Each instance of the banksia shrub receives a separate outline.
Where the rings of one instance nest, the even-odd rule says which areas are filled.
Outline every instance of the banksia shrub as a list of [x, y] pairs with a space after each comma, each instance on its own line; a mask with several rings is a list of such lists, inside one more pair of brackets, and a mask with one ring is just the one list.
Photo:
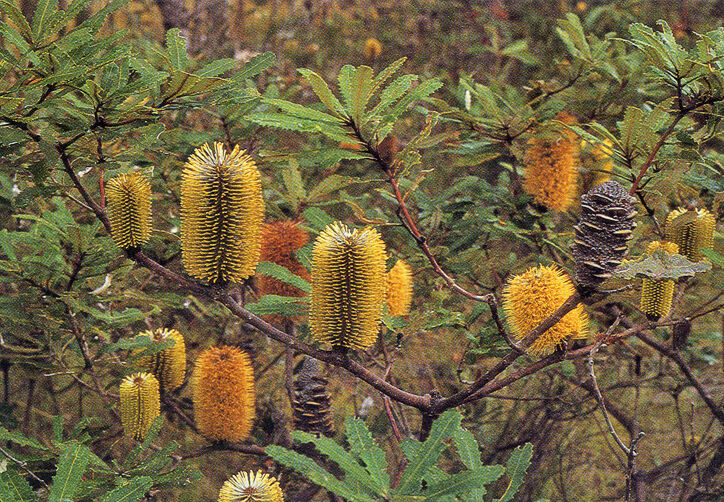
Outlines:
[[552, 139], [540, 137], [532, 138], [529, 142], [524, 156], [525, 174], [523, 185], [524, 190], [533, 197], [535, 202], [555, 211], [566, 211], [571, 205], [576, 195], [578, 153], [579, 148], [576, 142], [567, 136], [560, 136]]
[[410, 267], [404, 260], [397, 260], [396, 264], [393, 266], [387, 274], [387, 296], [386, 301], [389, 308], [390, 315], [396, 316], [409, 314], [412, 295], [412, 275]]
[[705, 209], [691, 210], [680, 208], [670, 212], [666, 220], [665, 231], [666, 240], [678, 244], [679, 253], [685, 256], [692, 261], [699, 261], [703, 259], [702, 249], [713, 249], [713, 235], [716, 224], [714, 216]]
[[[568, 276], [554, 266], [540, 266], [529, 269], [525, 273], [514, 276], [508, 283], [503, 292], [503, 308], [514, 339], [523, 340], [528, 333], [560, 307], [576, 290]], [[542, 334], [529, 348], [530, 353], [537, 355], [545, 355], [551, 353], [567, 338], [585, 338], [588, 334], [589, 320], [581, 304], [568, 313], [555, 325]]]
[[628, 250], [627, 242], [631, 237], [636, 224], [633, 220], [636, 215], [634, 207], [634, 199], [617, 181], [607, 181], [582, 196], [581, 201], [581, 215], [578, 224], [574, 227], [575, 235], [572, 247], [572, 253], [575, 261], [576, 279], [580, 285], [587, 289], [594, 289], [610, 276], [626, 255]]
[[159, 383], [155, 376], [149, 373], [135, 373], [123, 379], [120, 385], [120, 409], [121, 419], [125, 434], [139, 441], [143, 439], [148, 431], [153, 421], [160, 413], [160, 404]]
[[[674, 279], [655, 279], [643, 277], [640, 303], [640, 307], [649, 320], [655, 321], [668, 315], [671, 309], [675, 283]], [[670, 255], [678, 253], [678, 247], [675, 243], [655, 241], [650, 243], [647, 247], [646, 253], [651, 254], [659, 249]]]
[[111, 226], [111, 236], [118, 246], [124, 249], [131, 249], [138, 248], [150, 240], [152, 224], [151, 205], [151, 187], [147, 178], [139, 172], [117, 176], [106, 183], [106, 199], [108, 216]]
[[186, 162], [182, 177], [181, 200], [181, 243], [183, 263], [188, 273], [195, 278], [213, 283], [218, 281], [241, 282], [252, 275], [259, 261], [262, 222], [264, 215], [264, 204], [259, 173], [253, 160], [236, 146], [229, 154], [221, 142], [212, 146], [207, 144], [197, 149]]
[[176, 329], [157, 329], [152, 331], [145, 331], [139, 334], [139, 336], [146, 336], [155, 342], [165, 342], [170, 341], [172, 345], [165, 349], [152, 355], [141, 357], [138, 362], [138, 366], [149, 372], [153, 373], [159, 381], [161, 392], [167, 392], [172, 391], [181, 386], [184, 380], [186, 368], [186, 355], [184, 338]]
[[218, 502], [284, 502], [283, 494], [278, 482], [274, 477], [260, 471], [255, 472], [244, 472], [242, 471], [233, 476], [224, 483], [220, 491]]
[[[281, 265], [294, 274], [307, 280], [311, 277], [308, 271], [297, 258], [295, 253], [309, 241], [308, 232], [298, 227], [296, 223], [291, 221], [279, 221], [267, 224], [263, 228], [261, 246], [261, 260]], [[305, 292], [285, 282], [261, 274], [258, 276], [259, 282], [259, 291], [261, 295], [271, 294], [283, 296], [299, 297], [304, 296]]]
[[293, 417], [295, 429], [311, 433], [321, 434], [331, 437], [334, 433], [330, 412], [330, 395], [327, 391], [328, 380], [320, 374], [317, 362], [313, 358], [305, 357], [294, 385]]
[[249, 436], [255, 415], [255, 392], [252, 366], [249, 356], [238, 348], [227, 346], [221, 346], [205, 350], [197, 360], [192, 380], [194, 410], [196, 422], [199, 430], [203, 435], [212, 440], [241, 441]]
[[386, 290], [386, 259], [385, 246], [378, 232], [374, 229], [352, 230], [338, 221], [327, 226], [315, 241], [312, 257], [312, 288], [310, 312], [310, 329], [315, 340], [342, 347], [364, 349], [372, 345], [377, 338]]

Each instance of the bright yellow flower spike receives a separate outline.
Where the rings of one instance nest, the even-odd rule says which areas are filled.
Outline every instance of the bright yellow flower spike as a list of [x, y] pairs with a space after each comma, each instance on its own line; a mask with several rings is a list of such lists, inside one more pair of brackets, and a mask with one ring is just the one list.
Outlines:
[[[670, 312], [672, 304], [675, 282], [673, 279], [657, 279], [643, 278], [640, 303], [640, 308], [649, 319], [656, 321], [662, 317], [666, 317]], [[650, 254], [659, 249], [663, 250], [666, 254], [677, 254], [679, 250], [677, 243], [654, 241], [647, 246], [646, 254]]]
[[149, 373], [135, 373], [123, 379], [120, 385], [120, 405], [121, 419], [125, 434], [141, 441], [148, 431], [153, 421], [160, 413], [160, 405], [159, 384], [155, 376]]
[[399, 259], [387, 274], [387, 303], [390, 315], [397, 316], [409, 314], [412, 297], [412, 273], [410, 267], [406, 261]]
[[186, 355], [184, 338], [176, 329], [157, 329], [152, 331], [145, 331], [139, 334], [139, 336], [148, 336], [152, 341], [159, 342], [173, 341], [172, 345], [162, 351], [149, 356], [142, 357], [138, 362], [138, 366], [149, 372], [153, 373], [159, 381], [161, 392], [167, 392], [172, 391], [181, 386], [184, 380], [186, 368]]
[[318, 237], [313, 248], [312, 265], [312, 287], [310, 317], [310, 329], [315, 340], [349, 348], [365, 349], [376, 341], [386, 292], [386, 259], [385, 246], [378, 232], [374, 229], [352, 230], [338, 222], [329, 225]]
[[152, 227], [151, 202], [151, 187], [147, 178], [139, 172], [117, 176], [106, 183], [106, 199], [108, 216], [111, 226], [111, 234], [113, 239], [120, 248], [127, 249], [137, 248], [149, 241]]
[[222, 143], [216, 143], [212, 146], [207, 144], [196, 150], [187, 161], [182, 175], [181, 204], [181, 239], [183, 263], [188, 273], [195, 278], [213, 283], [219, 281], [239, 283], [253, 275], [260, 258], [261, 231], [264, 214], [264, 204], [259, 173], [253, 160], [236, 146], [229, 154]]
[[255, 472], [244, 472], [242, 471], [232, 477], [224, 483], [220, 491], [218, 502], [284, 502], [283, 494], [278, 482], [274, 477], [260, 471]]
[[716, 225], [716, 221], [713, 215], [705, 209], [692, 210], [690, 211], [684, 208], [679, 208], [668, 214], [666, 221], [666, 239], [678, 245], [680, 253], [692, 261], [699, 261], [703, 259], [702, 249], [713, 249], [713, 235]]

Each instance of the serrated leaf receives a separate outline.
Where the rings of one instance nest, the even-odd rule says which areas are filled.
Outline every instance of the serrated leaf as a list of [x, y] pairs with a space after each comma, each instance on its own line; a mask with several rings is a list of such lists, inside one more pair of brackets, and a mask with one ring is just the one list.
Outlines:
[[591, 50], [586, 38], [579, 18], [574, 14], [568, 13], [565, 20], [558, 20], [559, 27], [555, 28], [557, 33], [568, 49], [572, 56], [588, 60], [592, 60], [592, 55]]
[[[307, 197], [307, 202], [311, 203], [319, 201], [327, 195], [335, 191], [357, 182], [358, 181], [347, 176], [337, 175], [332, 175], [325, 178], [310, 191]], [[359, 158], [366, 158], [368, 157], [362, 156]]]
[[456, 428], [460, 427], [462, 416], [458, 410], [447, 410], [434, 421], [427, 439], [421, 444], [419, 449], [412, 458], [402, 474], [397, 488], [394, 492], [403, 495], [415, 495], [419, 493], [423, 477], [428, 468], [435, 464], [446, 447], [444, 440], [451, 436]]
[[438, 90], [442, 85], [442, 81], [436, 78], [432, 78], [421, 83], [405, 95], [394, 105], [386, 115], [387, 120], [394, 120], [400, 116], [411, 104], [428, 96]]
[[506, 474], [509, 479], [508, 485], [502, 497], [493, 501], [495, 502], [510, 502], [516, 494], [523, 482], [525, 474], [530, 464], [533, 452], [533, 445], [527, 442], [525, 445], [515, 448], [512, 453], [506, 464]]
[[[298, 276], [291, 273], [287, 268], [275, 263], [267, 262], [259, 262], [256, 269], [256, 273], [271, 277], [291, 285], [307, 293], [311, 292], [311, 287], [309, 282]], [[298, 297], [296, 301], [301, 301]]]
[[482, 466], [482, 462], [480, 458], [480, 453], [479, 446], [472, 432], [461, 427], [453, 432], [453, 438], [458, 454], [466, 467], [470, 469], [478, 468]]
[[0, 501], [5, 502], [34, 502], [38, 500], [28, 482], [16, 472], [12, 470], [6, 470], [0, 474]]
[[37, 42], [45, 38], [43, 35], [46, 29], [53, 18], [58, 12], [57, 10], [58, 4], [57, 0], [39, 0], [36, 5], [31, 25], [33, 40]]
[[153, 480], [147, 476], [140, 476], [132, 479], [126, 483], [116, 488], [101, 498], [101, 502], [135, 502], [142, 497], [149, 491], [153, 484]]
[[173, 69], [183, 71], [187, 68], [189, 61], [187, 53], [186, 40], [181, 35], [179, 28], [173, 28], [168, 30], [165, 37], [167, 51], [171, 65]]
[[484, 486], [497, 480], [504, 473], [504, 468], [498, 464], [494, 466], [484, 466], [468, 470], [458, 473], [428, 487], [424, 492], [425, 495], [424, 502], [433, 502], [439, 500], [441, 496], [462, 495], [474, 491], [483, 495], [486, 493]]
[[13, 443], [17, 444], [21, 446], [27, 446], [35, 448], [44, 451], [48, 449], [34, 438], [26, 438], [23, 434], [18, 431], [14, 431], [12, 432], [1, 426], [0, 427], [0, 440], [5, 441], [9, 441]]
[[352, 78], [350, 90], [350, 106], [351, 116], [355, 123], [359, 124], [367, 104], [370, 98], [370, 92], [372, 88], [372, 77], [374, 72], [371, 67], [363, 65], [355, 69]]
[[317, 207], [309, 207], [304, 210], [303, 213], [304, 218], [312, 229], [321, 232], [328, 225], [334, 221], [334, 219], [321, 209]]
[[689, 277], [693, 276], [697, 273], [702, 273], [711, 269], [712, 265], [706, 261], [698, 262], [693, 262], [689, 260], [684, 256], [677, 254], [671, 255], [660, 249], [658, 249], [651, 254], [646, 254], [634, 260], [625, 261], [614, 270], [613, 275], [626, 279], [631, 279], [638, 277], [653, 279], [678, 279], [682, 277]]
[[394, 75], [403, 65], [407, 58], [403, 57], [395, 61], [387, 67], [377, 74], [372, 83], [369, 93], [370, 98], [375, 95], [378, 90], [384, 85], [386, 81]]
[[131, 0], [110, 0], [104, 7], [80, 24], [76, 29], [89, 29], [91, 33], [96, 35], [105, 22], [107, 16], [114, 11], [119, 9], [129, 2]]
[[402, 75], [391, 82], [388, 86], [384, 88], [380, 96], [380, 101], [371, 111], [367, 116], [370, 119], [383, 114], [387, 109], [393, 105], [411, 88], [412, 84], [418, 79], [417, 75]]
[[384, 451], [377, 445], [363, 420], [350, 416], [345, 420], [345, 431], [347, 439], [350, 445], [350, 451], [364, 462], [366, 469], [376, 485], [380, 487], [380, 493], [387, 493], [390, 481], [389, 475], [387, 472], [388, 465], [386, 460]]
[[290, 159], [286, 167], [282, 171], [282, 176], [287, 193], [288, 193], [293, 212], [296, 213], [299, 206], [302, 201], [305, 200], [306, 194], [299, 169], [298, 162], [293, 158]]
[[326, 82], [316, 73], [307, 69], [298, 69], [299, 73], [309, 82], [313, 90], [323, 104], [332, 112], [337, 116], [345, 119], [346, 115], [345, 109], [329, 88]]
[[234, 76], [234, 80], [242, 81], [253, 76], [257, 75], [271, 66], [275, 60], [275, 54], [271, 52], [265, 52], [250, 59]]
[[32, 33], [31, 28], [21, 10], [16, 6], [14, 1], [8, 0], [0, 0], [0, 12], [4, 13], [12, 21], [16, 28], [25, 40], [30, 43], [32, 40]]
[[338, 74], [338, 86], [342, 97], [346, 105], [346, 111], [351, 112], [352, 109], [351, 104], [351, 99], [352, 79], [356, 69], [351, 65], [344, 65], [340, 70]]
[[201, 69], [194, 73], [200, 77], [215, 77], [222, 74], [235, 68], [237, 64], [235, 60], [227, 58], [223, 59], [216, 60], [206, 65]]
[[59, 460], [56, 473], [53, 477], [53, 483], [50, 490], [49, 502], [72, 502], [79, 487], [82, 476], [90, 460], [90, 451], [87, 446], [80, 444], [75, 444], [64, 451]]
[[279, 99], [267, 99], [263, 102], [271, 104], [279, 108], [285, 112], [296, 117], [316, 121], [329, 122], [334, 124], [343, 125], [340, 119], [331, 115], [294, 103]]
[[55, 443], [59, 443], [63, 441], [63, 415], [57, 415], [52, 418], [51, 424], [52, 424], [53, 436]]
[[313, 443], [317, 450], [339, 466], [345, 473], [345, 477], [344, 482], [352, 484], [357, 484], [367, 490], [370, 495], [384, 495], [384, 487], [375, 482], [367, 471], [358, 463], [355, 460], [350, 453], [333, 440], [324, 436], [316, 437], [311, 434], [301, 431], [295, 431], [291, 433], [295, 439], [303, 443]]
[[370, 502], [370, 498], [357, 493], [341, 481], [325, 470], [308, 457], [275, 445], [265, 447], [265, 452], [276, 461], [290, 468], [299, 473], [314, 483], [339, 496], [350, 502]]

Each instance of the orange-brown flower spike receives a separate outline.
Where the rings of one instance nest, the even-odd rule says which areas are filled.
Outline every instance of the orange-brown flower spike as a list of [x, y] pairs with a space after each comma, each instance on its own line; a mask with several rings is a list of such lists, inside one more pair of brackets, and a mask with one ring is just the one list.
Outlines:
[[[642, 285], [640, 307], [649, 320], [656, 321], [662, 317], [668, 316], [671, 309], [675, 285], [675, 281], [671, 279], [657, 279], [643, 278]], [[678, 244], [667, 242], [653, 241], [647, 246], [646, 253], [650, 254], [659, 249], [663, 250], [666, 254], [677, 254], [679, 251]]]
[[329, 225], [316, 239], [312, 255], [312, 288], [310, 314], [310, 329], [315, 340], [342, 347], [364, 349], [376, 342], [386, 291], [386, 259], [385, 246], [378, 232], [373, 229], [353, 230], [338, 222]]
[[283, 494], [278, 482], [275, 478], [261, 471], [253, 472], [244, 472], [242, 471], [233, 476], [224, 483], [219, 494], [218, 502], [284, 502]]
[[668, 214], [666, 221], [666, 240], [677, 244], [679, 248], [679, 253], [685, 256], [692, 261], [701, 261], [704, 257], [700, 250], [713, 248], [713, 236], [716, 224], [714, 216], [707, 209], [690, 210], [679, 208]]
[[[506, 314], [506, 320], [511, 329], [513, 338], [517, 340], [523, 340], [529, 332], [554, 312], [575, 292], [575, 288], [568, 276], [554, 266], [539, 266], [530, 269], [523, 273], [515, 276], [508, 283], [503, 294], [503, 307]], [[567, 314], [555, 325], [542, 334], [529, 348], [530, 353], [537, 355], [545, 355], [551, 353], [567, 338], [584, 338], [588, 335], [589, 321], [582, 305], [578, 306]]]
[[199, 147], [186, 162], [182, 177], [181, 200], [181, 243], [183, 263], [188, 273], [195, 278], [213, 283], [220, 281], [239, 283], [253, 275], [260, 256], [261, 230], [264, 214], [264, 203], [259, 172], [252, 159], [236, 146], [230, 154], [221, 143]]
[[155, 376], [149, 373], [135, 373], [123, 379], [120, 385], [120, 409], [121, 419], [125, 434], [137, 440], [143, 440], [153, 421], [160, 413], [160, 403], [159, 384]]
[[409, 314], [412, 297], [412, 273], [410, 267], [406, 261], [398, 259], [396, 263], [387, 274], [387, 294], [386, 301], [389, 308], [390, 315], [397, 316]]
[[248, 437], [252, 427], [255, 414], [255, 390], [252, 365], [249, 356], [238, 348], [227, 346], [221, 346], [208, 349], [201, 354], [197, 360], [192, 380], [195, 419], [199, 430], [203, 435], [212, 440], [240, 441]]
[[577, 168], [579, 148], [577, 142], [565, 134], [553, 139], [539, 137], [530, 139], [523, 160], [525, 167], [524, 190], [534, 197], [535, 202], [555, 211], [566, 211], [571, 205], [575, 197], [577, 186]]
[[[263, 228], [261, 250], [261, 260], [277, 264], [287, 268], [291, 272], [309, 281], [310, 274], [297, 258], [295, 253], [309, 241], [309, 236], [306, 231], [298, 227], [294, 221], [279, 221], [267, 224]], [[258, 275], [260, 295], [271, 294], [285, 296], [299, 297], [306, 295], [303, 291], [282, 281], [263, 275]]]
[[152, 355], [141, 357], [138, 362], [138, 366], [149, 372], [153, 373], [159, 381], [161, 392], [170, 392], [181, 386], [184, 380], [186, 368], [186, 354], [184, 338], [176, 329], [157, 329], [152, 331], [145, 331], [139, 334], [139, 336], [146, 336], [155, 342], [170, 342], [171, 346], [163, 350]]
[[108, 216], [111, 226], [111, 236], [118, 246], [124, 249], [138, 248], [150, 240], [152, 224], [151, 205], [151, 187], [147, 178], [141, 172], [135, 172], [118, 176], [108, 181], [105, 189]]

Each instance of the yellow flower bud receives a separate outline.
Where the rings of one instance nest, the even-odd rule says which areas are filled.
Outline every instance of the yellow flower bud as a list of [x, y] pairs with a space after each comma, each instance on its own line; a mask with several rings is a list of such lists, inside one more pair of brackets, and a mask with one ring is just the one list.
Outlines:
[[703, 259], [702, 249], [713, 249], [713, 235], [716, 224], [714, 216], [706, 209], [690, 210], [680, 208], [670, 212], [666, 220], [666, 230], [665, 235], [667, 240], [677, 244], [679, 249], [679, 253], [685, 256], [692, 261], [699, 261]]
[[412, 275], [410, 267], [404, 260], [398, 260], [387, 274], [387, 301], [390, 315], [396, 316], [409, 314], [412, 295]]
[[[643, 278], [640, 303], [640, 308], [649, 319], [655, 321], [668, 315], [671, 309], [675, 283], [673, 279], [659, 279]], [[646, 253], [650, 254], [659, 249], [663, 250], [666, 254], [677, 254], [680, 248], [674, 243], [668, 242], [652, 241], [647, 247]]]
[[172, 345], [162, 351], [149, 356], [145, 356], [139, 359], [138, 366], [149, 372], [153, 373], [159, 381], [161, 392], [167, 392], [172, 391], [181, 386], [184, 380], [186, 367], [186, 355], [184, 338], [176, 329], [157, 329], [152, 331], [146, 331], [139, 334], [139, 336], [146, 336], [155, 342], [162, 342], [171, 341]]

